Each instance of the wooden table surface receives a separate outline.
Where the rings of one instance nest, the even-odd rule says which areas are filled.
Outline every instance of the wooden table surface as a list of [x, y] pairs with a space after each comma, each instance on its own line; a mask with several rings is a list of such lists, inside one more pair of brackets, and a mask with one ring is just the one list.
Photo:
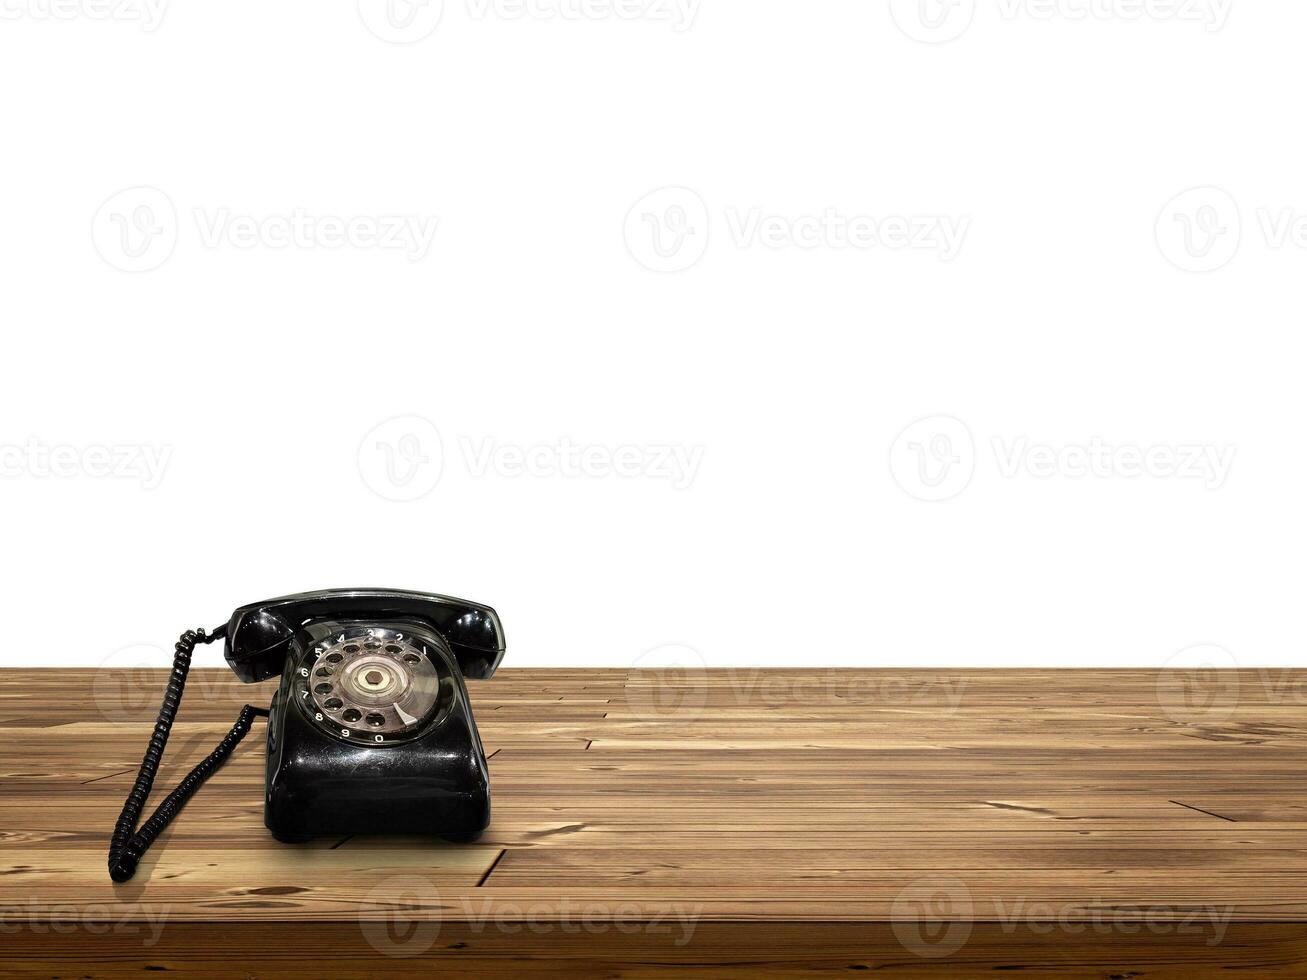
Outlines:
[[[971, 975], [1002, 968], [1029, 976], [1193, 976], [1199, 964], [1248, 976], [1307, 976], [1307, 671], [761, 671], [501, 670], [493, 681], [469, 684], [492, 772], [493, 824], [478, 843], [355, 837], [291, 846], [274, 843], [262, 825], [263, 723], [148, 852], [134, 881], [113, 886], [105, 869], [106, 840], [137, 768], [165, 678], [165, 671], [0, 670], [0, 972], [90, 976], [163, 970], [248, 976], [430, 973], [434, 965], [474, 974], [647, 976], [681, 967], [698, 977], [874, 970], [881, 975]], [[272, 685], [243, 686], [225, 670], [194, 670], [150, 807], [224, 734], [242, 703], [267, 704]]]

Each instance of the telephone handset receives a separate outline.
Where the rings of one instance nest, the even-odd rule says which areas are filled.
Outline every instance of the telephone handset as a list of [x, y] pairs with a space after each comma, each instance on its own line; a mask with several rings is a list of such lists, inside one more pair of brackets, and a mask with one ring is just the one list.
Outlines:
[[[489, 771], [463, 679], [489, 679], [506, 651], [499, 616], [488, 606], [439, 595], [391, 589], [349, 589], [302, 593], [240, 607], [214, 632], [188, 631], [180, 637], [157, 724], [111, 840], [108, 864], [112, 879], [130, 880], [144, 851], [205, 780], [224, 763], [258, 717], [268, 718], [265, 807], [265, 824], [278, 841], [301, 842], [317, 836], [379, 833], [436, 835], [455, 840], [472, 840], [490, 823]], [[153, 783], [184, 688], [195, 646], [225, 638], [225, 659], [242, 682], [282, 678], [267, 710], [245, 705], [230, 732], [207, 758], [197, 765], [138, 830], [137, 823]]]

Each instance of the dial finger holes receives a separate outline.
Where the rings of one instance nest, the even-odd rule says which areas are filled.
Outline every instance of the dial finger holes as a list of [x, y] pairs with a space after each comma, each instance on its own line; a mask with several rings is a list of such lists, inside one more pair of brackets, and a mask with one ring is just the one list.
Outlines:
[[421, 640], [391, 629], [354, 626], [348, 636], [340, 635], [326, 639], [297, 668], [301, 673], [303, 703], [316, 723], [330, 735], [368, 744], [409, 737], [435, 718], [444, 687], [440, 681], [440, 658], [424, 647]]

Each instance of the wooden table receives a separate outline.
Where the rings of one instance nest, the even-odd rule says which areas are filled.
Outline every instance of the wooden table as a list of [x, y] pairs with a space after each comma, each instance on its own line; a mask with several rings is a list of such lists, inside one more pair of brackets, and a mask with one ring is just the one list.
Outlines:
[[[806, 970], [886, 976], [965, 976], [1003, 967], [1024, 976], [1191, 977], [1199, 964], [1253, 977], [1307, 975], [1307, 672], [997, 671], [718, 671], [504, 670], [491, 682], [470, 685], [494, 780], [494, 823], [478, 844], [352, 837], [292, 847], [272, 842], [262, 824], [262, 724], [162, 837], [130, 884], [112, 886], [105, 870], [105, 845], [149, 732], [165, 672], [0, 671], [0, 848], [0, 970], [90, 977], [162, 970], [248, 976], [356, 976], [425, 973], [440, 965], [471, 974], [646, 976], [684, 967], [694, 976], [782, 975]], [[194, 671], [153, 800], [218, 740], [243, 702], [266, 705], [271, 686], [244, 687], [224, 670]]]

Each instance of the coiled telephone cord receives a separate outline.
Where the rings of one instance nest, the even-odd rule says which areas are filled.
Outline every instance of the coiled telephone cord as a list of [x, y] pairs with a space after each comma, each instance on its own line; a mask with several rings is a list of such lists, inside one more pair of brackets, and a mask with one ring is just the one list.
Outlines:
[[138, 831], [137, 824], [154, 782], [184, 690], [193, 652], [197, 645], [210, 643], [226, 635], [225, 624], [210, 634], [203, 629], [185, 631], [177, 641], [172, 669], [158, 717], [135, 782], [128, 796], [114, 830], [109, 848], [108, 865], [111, 878], [116, 882], [124, 882], [132, 878], [143, 854], [194, 793], [227, 759], [250, 730], [256, 717], [268, 717], [268, 711], [246, 704], [229, 732], [212, 752], [192, 770], [165, 799]]

